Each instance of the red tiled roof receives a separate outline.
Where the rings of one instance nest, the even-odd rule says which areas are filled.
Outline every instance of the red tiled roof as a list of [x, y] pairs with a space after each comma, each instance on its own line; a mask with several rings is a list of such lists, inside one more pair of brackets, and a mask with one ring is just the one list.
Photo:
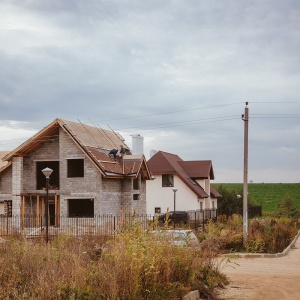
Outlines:
[[212, 166], [212, 162], [209, 160], [206, 160], [202, 161], [184, 161], [178, 162], [191, 178], [198, 178], [196, 179], [208, 178], [208, 175], [212, 180], [214, 179], [214, 175]]
[[211, 184], [210, 189], [211, 195], [215, 198], [221, 198], [222, 196]]
[[[176, 174], [196, 195], [200, 198], [205, 198], [210, 197], [204, 190], [194, 179], [202, 179], [209, 178], [214, 179], [214, 175], [211, 161], [184, 161], [177, 155], [161, 151], [158, 151], [155, 155], [150, 158], [147, 163], [151, 173], [155, 175], [168, 174]], [[216, 190], [213, 190], [213, 196], [218, 194]]]

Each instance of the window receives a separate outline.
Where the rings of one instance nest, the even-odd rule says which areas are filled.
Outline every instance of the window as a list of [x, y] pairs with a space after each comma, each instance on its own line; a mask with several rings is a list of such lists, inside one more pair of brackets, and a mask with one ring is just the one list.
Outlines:
[[92, 199], [68, 199], [68, 216], [71, 217], [84, 217], [93, 218], [94, 216], [94, 200]]
[[4, 200], [4, 215], [8, 217], [12, 217], [12, 200]]
[[212, 209], [215, 209], [215, 201], [212, 201]]
[[60, 182], [59, 175], [59, 161], [37, 161], [36, 164], [36, 185], [37, 190], [41, 190], [46, 189], [46, 178], [42, 171], [44, 169], [48, 167], [49, 168], [53, 170], [52, 174], [50, 175], [49, 182], [49, 189], [54, 190], [58, 190], [59, 188], [59, 180]]
[[133, 200], [139, 200], [140, 199], [140, 195], [138, 194], [133, 194]]
[[155, 207], [155, 214], [158, 214], [156, 213], [160, 214], [161, 212], [161, 208], [159, 207]]
[[139, 190], [139, 178], [135, 178], [137, 179], [133, 179], [133, 189], [135, 190]]
[[200, 201], [200, 209], [202, 212], [203, 208], [203, 203], [204, 202]]
[[84, 177], [84, 159], [68, 159], [67, 162], [67, 177], [69, 178], [80, 177]]
[[162, 175], [162, 186], [165, 187], [174, 187], [174, 176], [172, 175]]

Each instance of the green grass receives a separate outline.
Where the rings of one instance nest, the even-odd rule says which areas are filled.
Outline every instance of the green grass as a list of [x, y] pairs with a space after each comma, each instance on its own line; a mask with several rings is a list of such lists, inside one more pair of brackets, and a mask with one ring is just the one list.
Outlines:
[[[249, 199], [252, 199], [258, 205], [262, 205], [263, 213], [269, 213], [275, 211], [279, 202], [283, 200], [287, 194], [293, 199], [298, 209], [300, 209], [300, 183], [287, 183], [289, 184], [281, 183], [249, 183], [248, 186]], [[233, 190], [242, 195], [243, 191], [243, 183], [222, 183], [223, 186], [229, 190]], [[220, 184], [213, 184], [216, 189]]]

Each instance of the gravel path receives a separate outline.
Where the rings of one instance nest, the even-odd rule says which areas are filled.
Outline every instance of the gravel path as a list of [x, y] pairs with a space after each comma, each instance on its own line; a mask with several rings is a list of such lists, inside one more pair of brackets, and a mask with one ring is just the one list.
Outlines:
[[231, 263], [227, 263], [222, 270], [228, 277], [231, 283], [226, 288], [219, 291], [219, 298], [226, 300], [300, 300], [300, 237], [298, 237], [295, 244], [286, 256], [275, 258], [243, 258], [231, 259]]

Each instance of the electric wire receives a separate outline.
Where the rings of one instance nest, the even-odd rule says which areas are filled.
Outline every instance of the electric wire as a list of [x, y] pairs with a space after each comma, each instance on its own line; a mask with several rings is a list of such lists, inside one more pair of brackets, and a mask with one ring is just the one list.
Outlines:
[[[148, 130], [152, 127], [153, 129], [174, 127], [179, 126], [183, 126], [202, 123], [220, 121], [227, 121], [240, 118], [240, 116], [222, 116], [220, 117], [198, 120], [181, 121], [146, 125], [140, 126], [136, 126], [125, 128], [117, 129], [118, 131], [122, 131], [126, 130], [139, 128], [141, 130]], [[104, 121], [111, 121], [126, 120], [138, 118], [142, 118], [152, 116], [164, 115], [176, 113], [181, 112], [198, 110], [215, 108], [235, 105], [245, 103], [243, 102], [236, 102], [232, 103], [219, 105], [215, 105], [203, 107], [193, 108], [165, 112], [135, 116], [120, 118], [115, 118], [103, 120]], [[281, 119], [285, 118], [294, 119], [300, 118], [300, 115], [288, 114], [251, 114], [250, 117], [252, 119]], [[286, 102], [278, 101], [252, 101], [247, 104], [300, 104], [300, 101], [290, 101]], [[20, 139], [2, 140], [1, 143], [21, 141], [27, 138], [18, 138]], [[1, 133], [13, 132], [18, 129], [13, 129], [9, 130], [3, 131], [0, 130], [0, 134]]]

